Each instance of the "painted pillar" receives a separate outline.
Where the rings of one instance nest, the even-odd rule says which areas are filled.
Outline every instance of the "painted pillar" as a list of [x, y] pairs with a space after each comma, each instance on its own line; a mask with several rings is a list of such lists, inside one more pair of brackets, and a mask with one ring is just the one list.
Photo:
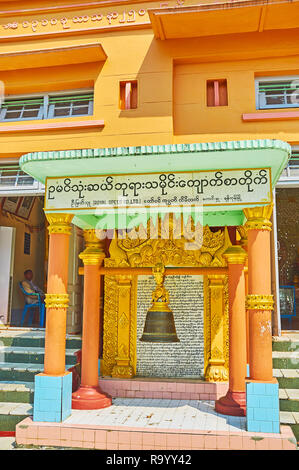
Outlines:
[[272, 371], [272, 343], [271, 312], [273, 308], [273, 297], [271, 294], [271, 262], [270, 239], [271, 224], [270, 219], [272, 211], [272, 205], [259, 207], [243, 209], [247, 220], [245, 227], [248, 235], [248, 285], [247, 308], [249, 312], [249, 318], [250, 378], [257, 380], [272, 380], [273, 376]]
[[47, 310], [46, 323], [45, 346], [44, 373], [35, 376], [35, 387], [33, 421], [39, 421], [60, 422], [67, 418], [71, 413], [72, 373], [65, 371], [66, 321], [67, 310], [69, 298], [67, 293], [68, 273], [69, 239], [71, 232], [71, 222], [74, 215], [57, 213], [59, 214], [45, 214], [49, 223], [48, 229], [49, 233], [49, 249], [47, 293], [45, 297], [45, 302]]
[[83, 318], [82, 350], [81, 373], [81, 384], [78, 390], [72, 394], [72, 408], [77, 409], [98, 409], [110, 406], [112, 403], [111, 397], [100, 390], [99, 383], [98, 365], [99, 353], [100, 315], [100, 299], [101, 291], [99, 268], [105, 257], [103, 246], [103, 242], [98, 238], [95, 229], [84, 230], [84, 236], [86, 248], [78, 257], [83, 260], [84, 266], [84, 295]]
[[245, 226], [248, 236], [248, 293], [246, 301], [246, 307], [249, 313], [249, 344], [250, 354], [249, 358], [250, 374], [246, 385], [247, 431], [258, 432], [280, 433], [279, 419], [279, 395], [277, 379], [273, 378], [272, 365], [272, 328], [271, 315], [273, 308], [273, 297], [271, 293], [271, 260], [270, 233], [272, 225], [270, 221], [273, 206], [271, 205], [244, 209], [244, 213], [247, 219]]
[[216, 401], [215, 407], [216, 411], [222, 414], [237, 416], [246, 416], [246, 386], [245, 382], [246, 372], [246, 327], [245, 304], [245, 286], [244, 267], [247, 255], [245, 251], [239, 246], [231, 246], [224, 252], [223, 256], [227, 259], [228, 264], [229, 310], [229, 390], [225, 396]]
[[[244, 226], [238, 226], [237, 230], [238, 230], [240, 237], [239, 243], [242, 248], [248, 253], [248, 241], [247, 234], [246, 230]], [[247, 368], [247, 374], [245, 375], [249, 376], [249, 356], [250, 352], [249, 347], [249, 314], [247, 309], [246, 312], [246, 346]], [[247, 299], [248, 291], [248, 256], [246, 259], [244, 272], [245, 278], [245, 296]]]

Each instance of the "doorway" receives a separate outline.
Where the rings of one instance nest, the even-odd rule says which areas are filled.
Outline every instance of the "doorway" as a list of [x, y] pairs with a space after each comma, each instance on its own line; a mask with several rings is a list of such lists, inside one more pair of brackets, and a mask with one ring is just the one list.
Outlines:
[[[1, 244], [0, 249], [8, 260], [6, 265], [1, 267], [2, 287], [7, 298], [10, 299], [7, 304], [6, 310], [0, 323], [16, 327], [21, 326], [21, 321], [25, 300], [19, 284], [24, 278], [24, 271], [28, 269], [32, 270], [33, 274], [33, 283], [45, 292], [45, 274], [46, 242], [45, 238], [46, 230], [45, 218], [43, 210], [43, 196], [19, 196], [0, 197], [0, 205], [1, 209], [0, 220], [1, 233], [10, 233], [14, 234], [10, 241], [7, 237], [2, 237], [0, 241]], [[39, 327], [39, 311], [37, 307], [34, 311], [32, 327]], [[29, 311], [25, 319], [24, 326], [28, 326]]]
[[283, 330], [299, 330], [299, 188], [294, 187], [277, 189], [276, 192], [278, 253], [279, 273], [280, 308], [281, 312], [281, 324]]

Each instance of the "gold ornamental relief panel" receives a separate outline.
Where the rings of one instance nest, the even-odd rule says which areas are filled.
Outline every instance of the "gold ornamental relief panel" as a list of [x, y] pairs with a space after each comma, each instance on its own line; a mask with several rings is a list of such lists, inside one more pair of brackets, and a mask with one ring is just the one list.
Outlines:
[[210, 381], [228, 381], [229, 353], [229, 330], [228, 277], [220, 275], [205, 276], [204, 283], [204, 316], [205, 362], [205, 367], [204, 372], [205, 380]]
[[[121, 232], [115, 233], [109, 249], [110, 258], [105, 259], [105, 267], [152, 267], [161, 262], [166, 266], [226, 267], [226, 262], [222, 255], [231, 244], [227, 229], [212, 232], [208, 226], [202, 227], [195, 227], [190, 224], [184, 225], [183, 220], [175, 221], [171, 218], [165, 217], [163, 223], [159, 220], [157, 229], [150, 220], [146, 228], [140, 226], [126, 234]], [[101, 375], [123, 378], [130, 378], [136, 375], [137, 353], [137, 276], [105, 276], [104, 322], [103, 359], [101, 366]], [[227, 276], [222, 275], [216, 276], [204, 276], [204, 374], [206, 380], [215, 381], [221, 381], [228, 380], [228, 301]], [[191, 234], [196, 230], [199, 235], [192, 239]]]

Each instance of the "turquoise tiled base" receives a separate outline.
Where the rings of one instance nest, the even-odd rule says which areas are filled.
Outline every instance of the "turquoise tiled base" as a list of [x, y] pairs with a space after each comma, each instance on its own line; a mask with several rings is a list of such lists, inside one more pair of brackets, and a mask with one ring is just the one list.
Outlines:
[[33, 409], [33, 421], [54, 422], [63, 422], [71, 413], [72, 385], [72, 373], [70, 372], [62, 376], [49, 376], [40, 374], [35, 376], [34, 406]]
[[246, 387], [247, 427], [247, 431], [255, 432], [274, 433], [280, 433], [279, 416], [279, 390], [278, 383], [265, 383], [247, 382]]

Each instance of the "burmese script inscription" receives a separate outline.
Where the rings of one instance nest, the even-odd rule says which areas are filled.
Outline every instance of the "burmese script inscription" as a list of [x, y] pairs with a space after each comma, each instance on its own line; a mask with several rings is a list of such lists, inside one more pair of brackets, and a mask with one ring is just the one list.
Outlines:
[[42, 33], [71, 31], [79, 29], [108, 28], [127, 26], [137, 23], [150, 24], [148, 12], [148, 8], [163, 8], [174, 7], [178, 8], [187, 5], [197, 4], [195, 0], [171, 0], [164, 2], [154, 2], [147, 4], [140, 2], [127, 7], [117, 5], [113, 8], [109, 7], [94, 9], [86, 8], [75, 13], [48, 14], [48, 12], [42, 16], [38, 14], [27, 16], [22, 19], [12, 19], [1, 24], [1, 29], [8, 33], [16, 33], [25, 35]]
[[265, 204], [271, 202], [271, 178], [269, 169], [245, 169], [243, 170], [229, 170], [159, 173], [87, 176], [77, 177], [69, 177], [47, 178], [46, 185], [46, 202], [45, 206], [46, 210], [67, 209], [113, 209], [121, 207], [153, 207], [203, 206], [212, 206], [250, 203], [251, 204]]

